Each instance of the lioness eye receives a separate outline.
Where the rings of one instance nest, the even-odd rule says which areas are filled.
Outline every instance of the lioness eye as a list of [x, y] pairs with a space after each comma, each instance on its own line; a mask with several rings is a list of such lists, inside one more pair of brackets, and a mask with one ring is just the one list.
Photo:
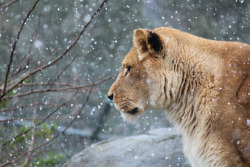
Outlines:
[[126, 76], [127, 76], [130, 71], [131, 67], [130, 66], [126, 67], [125, 77]]

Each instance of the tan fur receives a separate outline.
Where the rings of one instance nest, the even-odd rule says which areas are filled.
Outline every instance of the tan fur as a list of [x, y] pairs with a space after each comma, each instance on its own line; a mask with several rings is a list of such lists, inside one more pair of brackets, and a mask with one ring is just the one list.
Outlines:
[[[134, 45], [124, 59], [122, 63], [122, 68], [118, 77], [111, 87], [108, 94], [109, 96], [113, 95], [113, 100], [117, 109], [120, 110], [125, 119], [132, 120], [136, 120], [137, 116], [147, 110], [154, 109], [160, 109], [165, 111], [168, 118], [173, 122], [183, 135], [184, 151], [190, 162], [193, 167], [219, 166], [232, 167], [250, 166], [250, 46], [244, 43], [207, 40], [175, 29], [163, 27], [152, 30], [137, 29], [134, 33]], [[131, 114], [129, 111], [133, 110], [134, 108], [138, 108], [138, 112]], [[158, 44], [156, 36], [160, 42]], [[130, 67], [130, 71], [125, 74]]]

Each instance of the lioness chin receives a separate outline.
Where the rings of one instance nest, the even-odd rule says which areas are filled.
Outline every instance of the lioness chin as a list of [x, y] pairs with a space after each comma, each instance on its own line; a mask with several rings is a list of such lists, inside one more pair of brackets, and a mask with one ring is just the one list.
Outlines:
[[244, 43], [234, 42], [217, 41], [205, 39], [171, 28], [162, 27], [152, 30], [138, 29], [134, 31], [133, 43], [132, 47], [123, 60], [121, 72], [111, 87], [108, 93], [108, 97], [112, 99], [117, 109], [120, 110], [125, 119], [136, 120], [137, 116], [148, 110], [155, 109], [159, 109], [164, 111], [169, 119], [182, 133], [184, 145], [184, 151], [190, 162], [193, 167], [219, 166], [222, 167], [242, 167], [250, 166], [250, 45]]

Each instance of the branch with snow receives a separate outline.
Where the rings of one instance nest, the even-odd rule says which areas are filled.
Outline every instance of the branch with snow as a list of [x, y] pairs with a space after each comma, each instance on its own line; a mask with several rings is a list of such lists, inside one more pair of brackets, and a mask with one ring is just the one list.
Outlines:
[[[100, 85], [114, 76], [114, 74], [110, 75], [105, 75], [95, 76], [95, 79], [82, 82], [83, 78], [80, 76], [76, 77], [66, 76], [64, 74], [76, 60], [79, 56], [79, 54], [72, 56], [68, 53], [72, 50], [91, 23], [97, 14], [103, 7], [107, 0], [103, 0], [96, 10], [91, 16], [89, 20], [81, 29], [72, 42], [68, 43], [68, 46], [60, 48], [56, 47], [47, 52], [46, 55], [40, 55], [39, 50], [36, 46], [35, 40], [39, 35], [40, 22], [44, 17], [39, 14], [36, 15], [37, 19], [37, 23], [30, 38], [25, 54], [18, 54], [18, 45], [22, 40], [22, 35], [25, 31], [27, 21], [33, 18], [33, 14], [37, 7], [40, 0], [35, 0], [22, 21], [21, 25], [13, 42], [5, 72], [0, 82], [0, 113], [9, 115], [4, 119], [0, 120], [1, 124], [7, 127], [16, 120], [20, 120], [23, 124], [24, 130], [16, 130], [15, 133], [8, 134], [1, 142], [0, 152], [5, 152], [0, 157], [0, 166], [15, 165], [25, 166], [29, 164], [33, 157], [35, 152], [39, 153], [41, 148], [49, 144], [55, 139], [64, 133], [76, 120], [81, 114], [90, 98], [90, 94], [94, 92], [100, 92], [107, 89], [99, 88]], [[48, 138], [40, 138], [37, 143], [36, 133], [41, 129], [43, 124], [58, 117], [58, 111], [66, 110], [60, 117], [67, 118], [62, 130], [57, 133], [53, 132], [52, 136]], [[13, 0], [0, 7], [5, 8], [18, 1]], [[24, 136], [26, 141], [18, 145], [14, 142], [22, 138]], [[72, 105], [77, 103], [80, 104], [69, 112], [67, 110]], [[22, 121], [29, 119], [32, 125], [26, 125]], [[57, 97], [49, 102], [43, 98]], [[45, 71], [49, 78], [41, 77]], [[51, 69], [56, 69], [54, 73], [50, 72]], [[16, 144], [14, 148], [12, 144]], [[62, 63], [65, 59], [68, 60]], [[85, 101], [80, 100], [85, 98]], [[14, 124], [11, 125], [16, 128]]]

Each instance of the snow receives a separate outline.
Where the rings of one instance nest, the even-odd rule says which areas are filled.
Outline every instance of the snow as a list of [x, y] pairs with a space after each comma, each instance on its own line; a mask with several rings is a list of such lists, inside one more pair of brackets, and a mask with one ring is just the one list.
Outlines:
[[35, 48], [40, 49], [42, 47], [43, 43], [42, 41], [38, 40], [37, 39], [34, 43]]
[[165, 128], [163, 129], [158, 129], [150, 131], [140, 135], [120, 139], [105, 141], [95, 144], [81, 152], [76, 155], [63, 166], [65, 167], [78, 166], [83, 163], [87, 166], [96, 166], [99, 164], [105, 164], [111, 161], [108, 166], [112, 167], [117, 166], [128, 166], [132, 167], [139, 166], [151, 167], [152, 166], [156, 167], [167, 166], [176, 166], [176, 165], [188, 167], [189, 166], [184, 157], [180, 143], [181, 139], [175, 129], [169, 128]]
[[84, 22], [88, 22], [90, 19], [91, 18], [90, 15], [86, 15], [84, 18]]
[[246, 124], [248, 126], [250, 126], [250, 119], [247, 119]]
[[[203, 37], [211, 39], [239, 41], [249, 43], [249, 26], [245, 19], [249, 11], [249, 7], [244, 0], [237, 0], [228, 2], [216, 1], [201, 1], [197, 2], [193, 0], [185, 1], [155, 1], [151, 0], [139, 1], [111, 1], [105, 4], [102, 10], [97, 14], [74, 47], [61, 59], [54, 65], [46, 69], [40, 69], [37, 75], [31, 75], [22, 83], [31, 84], [39, 84], [39, 86], [21, 87], [21, 84], [9, 94], [14, 95], [19, 95], [23, 93], [40, 89], [54, 89], [61, 88], [60, 84], [65, 84], [69, 87], [87, 85], [97, 81], [101, 78], [116, 73], [112, 78], [95, 87], [89, 101], [84, 108], [75, 123], [65, 132], [66, 136], [61, 136], [48, 147], [63, 148], [65, 155], [64, 160], [69, 159], [71, 155], [82, 150], [94, 142], [105, 139], [140, 134], [148, 130], [172, 125], [165, 118], [164, 114], [159, 111], [150, 111], [139, 117], [136, 123], [132, 124], [124, 123], [121, 115], [115, 108], [113, 103], [107, 99], [107, 91], [120, 70], [121, 62], [123, 58], [132, 46], [133, 31], [138, 28], [152, 29], [163, 25], [173, 27]], [[47, 0], [39, 4], [37, 8], [32, 12], [26, 23], [17, 43], [10, 71], [13, 81], [17, 82], [19, 76], [23, 76], [24, 72], [31, 72], [45, 65], [51, 65], [54, 59], [65, 51], [74, 40], [86, 23], [90, 20], [93, 13], [100, 6], [100, 1], [87, 1], [81, 0], [72, 2], [64, 1], [56, 2]], [[87, 91], [90, 87], [82, 88], [73, 98], [73, 90], [54, 92], [44, 92], [21, 97], [15, 97], [5, 106], [0, 109], [16, 108], [8, 111], [0, 112], [0, 118], [13, 118], [18, 120], [8, 121], [0, 124], [5, 133], [0, 133], [0, 142], [10, 139], [19, 132], [13, 129], [31, 126], [32, 114], [36, 110], [37, 119], [40, 120], [56, 110], [59, 110], [44, 122], [50, 125], [56, 124], [57, 128], [56, 132], [63, 129], [74, 117], [79, 108], [83, 107]], [[1, 22], [0, 29], [0, 59], [0, 81], [3, 82], [6, 73], [12, 47], [20, 27], [33, 3], [26, 1], [20, 1], [6, 8], [0, 9], [0, 18]], [[96, 128], [103, 121], [101, 128], [95, 141], [91, 141], [89, 137]], [[147, 154], [151, 157], [158, 156], [154, 150]], [[130, 157], [139, 160], [144, 158], [138, 154]], [[170, 41], [170, 35], [164, 39], [167, 45]], [[169, 160], [171, 156], [163, 155], [163, 160]], [[233, 63], [229, 61], [228, 67], [236, 67]], [[152, 83], [151, 79], [146, 79], [147, 85]], [[44, 137], [38, 140], [44, 142], [48, 138]], [[58, 108], [61, 104], [68, 102], [65, 106]], [[242, 71], [234, 71], [238, 76]], [[249, 118], [245, 123], [250, 126]], [[143, 59], [143, 55], [138, 55], [139, 59]], [[74, 63], [68, 65], [74, 57]], [[107, 104], [111, 109], [104, 109]], [[24, 69], [19, 73], [15, 74], [20, 69]], [[242, 63], [249, 65], [249, 61]], [[50, 84], [54, 80], [56, 85]], [[226, 89], [222, 86], [219, 90]], [[28, 150], [23, 144], [24, 150]], [[1, 1], [2, 6], [5, 1]], [[5, 134], [9, 135], [6, 139]], [[63, 71], [69, 65], [68, 69]], [[39, 103], [44, 105], [35, 105]], [[28, 105], [30, 107], [22, 107]]]

